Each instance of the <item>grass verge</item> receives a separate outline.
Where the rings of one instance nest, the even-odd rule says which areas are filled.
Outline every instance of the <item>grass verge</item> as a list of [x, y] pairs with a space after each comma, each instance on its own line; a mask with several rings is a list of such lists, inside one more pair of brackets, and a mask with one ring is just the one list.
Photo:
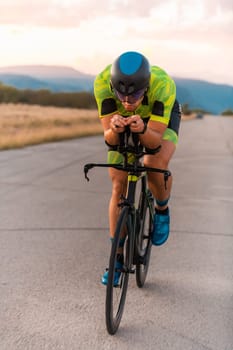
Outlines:
[[21, 104], [0, 104], [0, 150], [3, 150], [17, 148], [49, 142], [65, 140], [92, 135], [102, 134], [103, 132], [101, 124], [99, 120], [97, 110], [91, 110], [64, 108], [37, 106], [33, 106]]

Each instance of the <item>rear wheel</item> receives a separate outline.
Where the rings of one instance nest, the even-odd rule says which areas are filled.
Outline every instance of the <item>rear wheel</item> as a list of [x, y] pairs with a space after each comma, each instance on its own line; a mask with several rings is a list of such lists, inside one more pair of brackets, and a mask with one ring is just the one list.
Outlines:
[[[119, 217], [113, 242], [110, 256], [109, 265], [109, 271], [107, 288], [106, 295], [106, 307], [105, 311], [106, 321], [106, 326], [109, 334], [115, 334], [119, 326], [122, 316], [124, 308], [128, 284], [129, 274], [128, 268], [129, 262], [129, 248], [128, 233], [132, 226], [130, 222], [129, 207], [123, 208]], [[114, 287], [114, 277], [116, 270], [116, 266], [117, 260], [119, 256], [119, 252], [123, 253], [122, 252], [122, 248], [119, 243], [122, 236], [126, 237], [125, 243], [123, 248], [124, 260], [123, 266], [121, 270], [121, 274], [118, 285]]]
[[136, 239], [136, 252], [137, 256], [136, 263], [136, 278], [137, 286], [141, 288], [144, 284], [147, 276], [149, 265], [152, 245], [151, 240], [151, 236], [153, 228], [153, 198], [149, 190], [145, 190], [141, 192], [138, 209], [138, 223], [139, 221]]

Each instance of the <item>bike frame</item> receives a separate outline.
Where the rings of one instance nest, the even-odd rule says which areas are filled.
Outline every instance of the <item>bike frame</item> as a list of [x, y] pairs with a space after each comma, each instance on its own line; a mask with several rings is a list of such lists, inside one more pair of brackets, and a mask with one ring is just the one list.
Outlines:
[[140, 178], [141, 178], [147, 175], [146, 174], [138, 175], [139, 174], [132, 172], [134, 173], [128, 173], [127, 181], [127, 185], [126, 198], [121, 197], [121, 201], [118, 205], [122, 208], [127, 206], [129, 211], [128, 231], [130, 234], [129, 238], [128, 236], [129, 242], [129, 257], [128, 266], [126, 267], [127, 271], [125, 272], [133, 272], [132, 268], [134, 257], [135, 247], [136, 227], [137, 223], [136, 208], [135, 204], [136, 190], [137, 184]]

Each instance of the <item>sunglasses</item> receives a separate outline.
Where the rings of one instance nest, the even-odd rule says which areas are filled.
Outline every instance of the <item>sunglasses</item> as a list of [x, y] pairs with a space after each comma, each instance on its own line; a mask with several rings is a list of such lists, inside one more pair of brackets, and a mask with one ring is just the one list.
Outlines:
[[115, 89], [113, 89], [114, 91], [115, 96], [122, 102], [126, 102], [130, 104], [133, 104], [137, 102], [144, 94], [146, 90], [145, 89], [141, 89], [131, 94], [126, 96]]

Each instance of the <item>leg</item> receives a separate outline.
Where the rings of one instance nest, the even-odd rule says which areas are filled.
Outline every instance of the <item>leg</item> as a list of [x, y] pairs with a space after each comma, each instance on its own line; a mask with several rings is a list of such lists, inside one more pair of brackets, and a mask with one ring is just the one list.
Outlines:
[[[120, 202], [121, 195], [125, 195], [127, 186], [127, 173], [123, 171], [120, 171], [109, 167], [109, 175], [111, 179], [112, 183], [112, 193], [109, 204], [109, 223], [110, 237], [112, 241], [115, 235], [116, 226], [120, 211], [120, 209], [118, 206], [119, 200]], [[118, 152], [114, 151], [108, 151], [108, 163], [114, 164], [118, 164], [122, 163], [122, 156]], [[120, 239], [124, 237], [120, 237], [119, 245], [117, 249], [118, 259], [118, 268], [123, 265], [123, 254], [122, 256], [123, 250], [124, 240]], [[102, 277], [102, 283], [107, 286], [108, 283], [108, 271], [106, 271]], [[119, 273], [115, 276], [116, 278], [115, 283], [118, 284], [117, 282], [120, 277]]]
[[[145, 164], [148, 166], [166, 169], [168, 169], [169, 163], [175, 151], [178, 140], [178, 136], [181, 117], [181, 106], [177, 100], [176, 100], [172, 109], [169, 124], [163, 136], [161, 151], [153, 156], [149, 156], [145, 157]], [[167, 203], [170, 196], [172, 185], [172, 176], [169, 177], [167, 184], [167, 189], [165, 189], [164, 182], [164, 178], [162, 174], [156, 173], [148, 173], [148, 185], [154, 197], [157, 201], [157, 210], [163, 210], [167, 208]]]
[[[125, 195], [127, 182], [127, 173], [111, 168], [109, 170], [109, 174], [112, 181], [112, 193], [111, 198], [109, 204], [109, 217], [110, 237], [113, 241], [115, 234], [117, 221], [119, 216], [120, 209], [118, 205], [121, 195]], [[119, 244], [116, 251], [117, 257], [117, 261], [116, 265], [118, 270], [122, 269], [123, 263], [123, 253], [124, 237], [121, 237], [122, 233], [120, 233], [120, 238]], [[102, 277], [102, 284], [107, 285], [108, 281], [109, 271], [106, 271]], [[114, 278], [114, 284], [117, 285], [120, 278], [121, 273], [116, 272]]]
[[[164, 206], [162, 202], [166, 202], [166, 201], [170, 196], [172, 185], [172, 176], [170, 176], [167, 182], [167, 189], [165, 189], [164, 182], [164, 178], [163, 174], [156, 173], [148, 173], [148, 185], [155, 199], [161, 204], [156, 207], [159, 209], [164, 209], [167, 207], [167, 203]], [[144, 163], [147, 166], [151, 167], [155, 167], [163, 169], [168, 169], [169, 162], [173, 155], [175, 151], [176, 145], [171, 141], [163, 140], [161, 149], [159, 153], [152, 155], [145, 156]]]
[[[167, 188], [165, 188], [164, 179], [163, 174], [156, 173], [148, 173], [148, 185], [153, 195], [156, 200], [156, 204], [154, 220], [154, 224], [152, 238], [152, 243], [155, 245], [162, 245], [168, 239], [170, 227], [170, 218], [169, 214], [168, 201], [170, 196], [172, 185], [172, 177], [170, 176], [167, 183]], [[147, 166], [165, 169], [168, 169], [169, 162], [175, 150], [175, 145], [172, 141], [164, 140], [163, 139], [162, 144], [161, 151], [153, 156], [147, 156], [145, 160]]]
[[127, 180], [127, 176], [126, 172], [121, 171], [111, 168], [109, 170], [109, 174], [112, 181], [112, 194], [110, 199], [109, 208], [109, 217], [110, 237], [114, 238], [115, 231], [117, 219], [118, 219], [120, 209], [118, 205], [121, 195], [125, 195], [126, 191]]

